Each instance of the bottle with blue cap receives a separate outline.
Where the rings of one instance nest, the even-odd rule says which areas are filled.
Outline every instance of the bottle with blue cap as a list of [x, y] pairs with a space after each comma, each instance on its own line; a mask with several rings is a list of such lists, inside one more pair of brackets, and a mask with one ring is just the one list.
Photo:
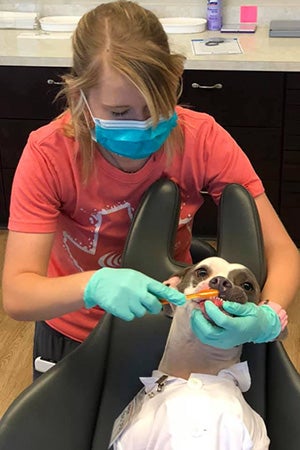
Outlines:
[[221, 29], [222, 25], [222, 0], [208, 0], [207, 3], [207, 29], [217, 31]]

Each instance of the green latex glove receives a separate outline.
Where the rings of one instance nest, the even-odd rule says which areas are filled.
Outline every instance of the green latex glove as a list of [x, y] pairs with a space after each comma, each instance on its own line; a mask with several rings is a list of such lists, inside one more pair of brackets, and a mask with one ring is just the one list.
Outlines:
[[136, 317], [141, 317], [147, 312], [152, 314], [156, 314], [160, 312], [162, 306], [158, 299], [163, 298], [176, 305], [181, 305], [185, 303], [185, 295], [135, 270], [124, 268], [120, 269], [104, 268], [97, 271], [90, 279], [85, 288], [83, 297], [86, 308], [98, 306], [110, 313], [120, 318], [128, 321]]
[[271, 341], [278, 337], [281, 331], [281, 325], [279, 317], [275, 311], [270, 307], [266, 305], [262, 305], [258, 306], [253, 303], [242, 304], [228, 301], [223, 302], [223, 309], [234, 317], [225, 314], [216, 306], [210, 301], [205, 301], [205, 311], [214, 323], [208, 322], [199, 310], [194, 310], [191, 319], [191, 326], [194, 333], [200, 341], [208, 345], [224, 349], [228, 349], [247, 342], [262, 343]]

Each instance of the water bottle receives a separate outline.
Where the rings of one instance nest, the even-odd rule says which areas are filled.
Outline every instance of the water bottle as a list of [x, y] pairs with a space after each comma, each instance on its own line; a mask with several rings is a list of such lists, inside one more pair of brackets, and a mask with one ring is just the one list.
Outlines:
[[207, 29], [216, 31], [221, 29], [222, 25], [222, 9], [221, 0], [208, 0], [207, 3]]

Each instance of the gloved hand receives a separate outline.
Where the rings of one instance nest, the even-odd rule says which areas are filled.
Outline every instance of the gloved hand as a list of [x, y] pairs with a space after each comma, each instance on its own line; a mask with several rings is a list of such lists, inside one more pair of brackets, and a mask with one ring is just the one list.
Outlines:
[[191, 319], [191, 326], [194, 333], [200, 341], [208, 345], [224, 349], [228, 349], [247, 342], [262, 343], [271, 341], [277, 337], [281, 331], [281, 325], [279, 317], [272, 307], [265, 305], [258, 306], [251, 302], [244, 304], [226, 301], [224, 301], [222, 306], [224, 310], [235, 317], [224, 314], [221, 310], [210, 301], [205, 301], [205, 310], [216, 326], [207, 321], [199, 310], [194, 310]]
[[119, 269], [107, 268], [102, 268], [93, 274], [85, 287], [83, 299], [86, 307], [90, 308], [97, 305], [112, 314], [120, 318], [128, 321], [136, 317], [141, 317], [147, 312], [153, 314], [160, 313], [162, 306], [157, 298], [164, 298], [176, 305], [181, 305], [185, 303], [185, 295], [135, 270], [123, 268]]

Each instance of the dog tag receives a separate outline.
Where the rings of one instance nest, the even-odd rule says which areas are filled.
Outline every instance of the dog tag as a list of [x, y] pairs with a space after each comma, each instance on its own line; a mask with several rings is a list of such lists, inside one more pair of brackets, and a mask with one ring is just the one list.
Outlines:
[[133, 422], [135, 417], [137, 416], [141, 409], [143, 404], [146, 392], [144, 386], [137, 394], [133, 399], [125, 408], [117, 418], [114, 423], [110, 440], [109, 446], [108, 448], [112, 447], [116, 441], [121, 435], [128, 426]]

